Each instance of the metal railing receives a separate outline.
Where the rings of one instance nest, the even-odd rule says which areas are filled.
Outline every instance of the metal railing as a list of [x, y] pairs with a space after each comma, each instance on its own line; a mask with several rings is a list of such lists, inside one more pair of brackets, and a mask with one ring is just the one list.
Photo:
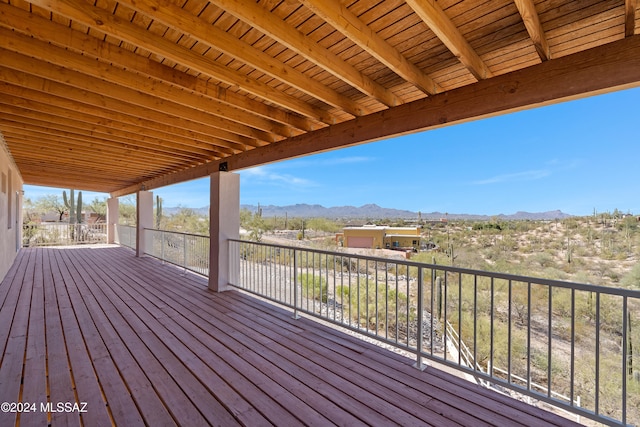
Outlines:
[[145, 254], [152, 256], [194, 272], [207, 276], [209, 273], [209, 236], [153, 229], [145, 229], [146, 236], [145, 237], [146, 243]]
[[107, 243], [107, 223], [97, 223], [89, 224], [85, 223], [79, 224], [57, 223], [40, 223], [36, 224], [23, 224], [23, 247], [36, 246], [48, 246], [71, 245], [102, 243]]
[[122, 224], [117, 224], [115, 227], [116, 232], [114, 241], [119, 244], [130, 248], [136, 250], [137, 243], [137, 239], [136, 234], [137, 230], [135, 226], [124, 225]]
[[[548, 403], [571, 413], [609, 425], [640, 424], [640, 363], [633, 364], [633, 343], [640, 343], [640, 291], [612, 288], [398, 260], [237, 240], [229, 240], [231, 285], [293, 308], [294, 317], [303, 312], [358, 332], [407, 351], [416, 357], [416, 367], [423, 369], [423, 359], [430, 359], [455, 368], [504, 393]], [[461, 350], [448, 354], [445, 342]]]

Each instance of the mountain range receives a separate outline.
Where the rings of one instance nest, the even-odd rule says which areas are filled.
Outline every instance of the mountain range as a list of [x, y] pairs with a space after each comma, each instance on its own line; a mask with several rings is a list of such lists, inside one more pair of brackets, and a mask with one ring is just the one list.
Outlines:
[[[284, 206], [277, 206], [271, 205], [259, 206], [242, 204], [240, 208], [255, 212], [260, 208], [264, 217], [282, 217], [287, 216], [291, 218], [298, 217], [306, 218], [319, 217], [334, 219], [338, 218], [343, 219], [415, 219], [419, 217], [419, 213], [407, 210], [381, 207], [375, 204], [367, 204], [359, 207], [349, 206], [326, 207], [316, 204], [299, 204]], [[438, 220], [443, 218], [454, 219], [479, 220], [489, 220], [493, 218], [504, 220], [549, 220], [566, 218], [573, 216], [557, 210], [551, 211], [534, 213], [521, 211], [511, 214], [488, 215], [433, 212], [421, 212], [420, 215], [423, 220]], [[202, 215], [209, 215], [209, 206], [192, 210]], [[165, 213], [172, 214], [182, 208], [166, 208]]]

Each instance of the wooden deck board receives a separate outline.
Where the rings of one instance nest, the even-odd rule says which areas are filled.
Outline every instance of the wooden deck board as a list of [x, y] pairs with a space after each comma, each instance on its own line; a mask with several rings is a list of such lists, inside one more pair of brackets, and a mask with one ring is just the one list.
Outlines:
[[[276, 425], [485, 425], [572, 425], [571, 421], [498, 394], [430, 367], [422, 373], [411, 366], [413, 361], [308, 319], [292, 320], [290, 312], [236, 291], [216, 294], [206, 290], [206, 280], [150, 258], [137, 259], [129, 249], [108, 246], [76, 249], [44, 248], [22, 250], [0, 289], [0, 401], [38, 403], [36, 413], [0, 413], [0, 425], [44, 425], [49, 418], [51, 425]], [[87, 413], [40, 413], [40, 402], [87, 402]]]

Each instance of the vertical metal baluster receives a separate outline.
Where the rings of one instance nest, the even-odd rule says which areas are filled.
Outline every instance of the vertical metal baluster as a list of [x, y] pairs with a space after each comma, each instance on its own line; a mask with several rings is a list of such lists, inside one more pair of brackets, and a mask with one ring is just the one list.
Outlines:
[[494, 363], [493, 359], [494, 353], [494, 279], [495, 278], [491, 277], [490, 284], [490, 357], [489, 355], [490, 363], [490, 368], [488, 374], [493, 378], [493, 369]]
[[365, 308], [364, 306], [365, 312], [366, 331], [368, 334], [369, 330], [369, 284], [368, 280], [369, 264], [368, 265], [369, 260], [365, 258]]
[[531, 391], [531, 316], [532, 300], [531, 302], [532, 295], [531, 282], [528, 282], [527, 307], [527, 390]]
[[324, 301], [324, 304], [327, 308], [326, 315], [325, 315], [328, 320], [330, 318], [329, 311], [329, 255], [324, 253], [325, 257], [325, 283], [324, 290], [321, 285], [321, 301]]
[[[425, 367], [422, 363], [422, 355], [423, 333], [423, 288], [422, 271], [422, 267], [418, 266], [417, 268], [418, 272], [418, 290], [417, 294], [418, 299], [417, 304], [417, 342], [416, 346], [417, 350], [416, 356], [417, 356], [416, 364], [414, 365], [417, 369], [424, 370]], [[409, 268], [407, 268], [407, 283], [409, 276]]]
[[433, 356], [434, 344], [434, 302], [436, 293], [435, 286], [435, 270], [433, 267], [430, 269], [431, 273], [431, 286], [430, 309], [430, 355]]
[[164, 254], [165, 238], [164, 239], [165, 234], [164, 231], [160, 231], [161, 237], [161, 258], [164, 265], [165, 261], [165, 252]]
[[375, 333], [376, 337], [378, 335], [379, 317], [379, 307], [378, 303], [379, 298], [378, 291], [378, 270], [377, 261], [374, 261], [374, 266], [375, 272], [374, 276], [375, 284], [375, 312], [376, 326]]
[[344, 310], [345, 312], [344, 303], [344, 271], [343, 273], [344, 265], [344, 258], [341, 254], [340, 257], [340, 301], [341, 311], [340, 309], [341, 317], [340, 322], [344, 324]]
[[[388, 264], [386, 261], [384, 265], [385, 267], [385, 284], [384, 288], [385, 294], [385, 311], [384, 315], [385, 315], [384, 321], [385, 329], [385, 339], [389, 340], [388, 339], [388, 331], [389, 327], [388, 322], [389, 317], [388, 304], [388, 299], [389, 295], [388, 290]], [[395, 307], [397, 311], [397, 304]]]
[[[306, 311], [309, 311], [309, 306], [308, 289], [308, 285], [304, 291], [305, 292], [301, 292], [302, 298], [304, 298], [306, 302]], [[305, 274], [308, 279], [309, 269], [308, 271], [309, 265], [309, 253], [306, 251], [304, 252], [305, 256]]]
[[548, 310], [548, 355], [547, 378], [547, 396], [551, 398], [551, 378], [552, 356], [552, 309], [553, 291], [553, 287], [549, 285]]
[[297, 250], [293, 249], [293, 281], [294, 303], [294, 311], [293, 318], [295, 319], [299, 319], [298, 310], [298, 297], [297, 274], [297, 258], [296, 251]]
[[511, 384], [512, 354], [511, 350], [512, 348], [512, 281], [513, 280], [509, 279], [508, 284], [508, 334], [507, 369], [507, 382]]
[[348, 256], [348, 305], [349, 309], [348, 314], [348, 321], [351, 322], [353, 317], [352, 309], [353, 307], [353, 298], [351, 282], [352, 282], [351, 273], [352, 258]]
[[289, 275], [289, 279], [290, 279], [289, 283], [293, 283], [293, 286], [290, 286], [289, 293], [291, 304], [295, 307], [296, 302], [294, 294], [295, 282], [294, 272], [293, 270], [295, 263], [295, 249], [288, 249], [287, 251], [288, 257], [287, 264]]
[[248, 263], [250, 282], [253, 290], [259, 293], [259, 288], [256, 279], [256, 271], [255, 262], [256, 256], [255, 251], [256, 249], [254, 245], [249, 243], [247, 246], [248, 248]]
[[570, 406], [574, 407], [574, 403], [575, 397], [574, 398], [575, 389], [574, 391], [575, 368], [575, 289], [571, 289], [571, 331], [570, 368]]
[[356, 294], [357, 300], [356, 305], [357, 311], [356, 309], [357, 319], [357, 328], [360, 329], [361, 318], [360, 315], [360, 266], [359, 268], [360, 263], [360, 259], [358, 258], [357, 257], [356, 265], [357, 269], [356, 274]]
[[596, 333], [595, 352], [595, 410], [595, 414], [600, 414], [599, 407], [600, 381], [600, 292], [596, 292], [596, 328], [595, 335]]
[[628, 356], [627, 327], [628, 327], [627, 320], [627, 315], [628, 305], [627, 296], [623, 296], [623, 306], [622, 315], [623, 319], [622, 346], [622, 395], [621, 393], [622, 401], [622, 424], [626, 426], [627, 398], [627, 361]]
[[273, 277], [274, 270], [273, 265], [273, 255], [274, 249], [272, 246], [268, 246], [268, 252], [269, 256], [268, 257], [267, 270], [270, 292], [273, 298], [277, 301], [281, 301], [279, 297], [276, 292], [276, 289]]
[[399, 291], [398, 272], [398, 265], [399, 264], [395, 263], [395, 287], [396, 295], [395, 300], [396, 304], [395, 317], [395, 330], [396, 342], [399, 342], [399, 310], [398, 301], [399, 303], [398, 295]]
[[622, 299], [622, 424], [627, 425], [627, 365], [629, 361], [627, 353], [628, 340], [627, 335], [627, 329], [629, 326], [627, 323], [627, 298], [625, 295]]
[[252, 267], [251, 272], [252, 278], [252, 282], [255, 290], [259, 292], [261, 291], [260, 283], [258, 279], [258, 247], [253, 244], [251, 245], [252, 251], [251, 249]]
[[185, 234], [183, 234], [183, 264], [184, 272], [186, 275], [187, 267], [187, 235]]
[[474, 274], [474, 283], [473, 290], [474, 288], [473, 294], [474, 292], [473, 301], [473, 335], [474, 333], [473, 342], [473, 348], [474, 366], [474, 370], [476, 370], [478, 365], [477, 360], [477, 276], [478, 275]]
[[447, 349], [448, 327], [447, 329], [448, 315], [448, 273], [446, 270], [444, 273], [444, 290], [443, 294], [444, 304], [444, 310], [443, 329], [444, 333], [443, 337], [444, 341], [444, 360], [447, 361], [447, 353], [448, 353]]
[[[311, 289], [311, 303], [313, 304], [311, 310], [314, 314], [315, 312], [315, 288], [313, 285], [313, 280], [312, 282], [312, 286], [309, 286], [309, 264], [307, 264], [307, 293], [308, 293], [310, 287]], [[315, 253], [311, 251], [311, 277], [315, 278]], [[308, 295], [307, 295], [307, 299], [308, 299]]]
[[[336, 263], [337, 259], [336, 255], [333, 255], [333, 319], [334, 323], [336, 321], [337, 301], [337, 295], [336, 291], [337, 287], [336, 272]], [[328, 283], [327, 285], [327, 294], [328, 292]]]
[[258, 289], [260, 294], [264, 294], [264, 284], [261, 278], [261, 265], [260, 261], [261, 253], [261, 246], [254, 244], [254, 271], [255, 273], [254, 280]]
[[458, 273], [459, 280], [458, 281], [458, 288], [459, 293], [458, 300], [458, 365], [461, 365], [462, 359], [461, 360], [462, 354], [462, 338], [461, 340], [462, 332], [462, 277], [462, 273]]
[[409, 332], [410, 328], [409, 329], [410, 323], [409, 324], [410, 302], [410, 292], [408, 279], [406, 282], [405, 280], [406, 286], [407, 303], [406, 318], [407, 338], [407, 348], [411, 347], [410, 346], [410, 339], [409, 341], [410, 336]]

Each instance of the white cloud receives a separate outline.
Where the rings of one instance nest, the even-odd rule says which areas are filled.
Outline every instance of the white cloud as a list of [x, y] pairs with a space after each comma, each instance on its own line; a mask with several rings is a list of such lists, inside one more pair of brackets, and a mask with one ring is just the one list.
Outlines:
[[263, 166], [252, 168], [241, 171], [241, 175], [242, 175], [251, 180], [266, 183], [266, 182], [273, 183], [284, 183], [299, 187], [314, 187], [318, 184], [308, 179], [298, 177], [288, 174], [283, 174], [274, 172]]
[[493, 184], [497, 183], [519, 181], [530, 181], [540, 179], [551, 175], [551, 171], [543, 169], [541, 170], [534, 170], [508, 174], [497, 175], [484, 180], [480, 180], [472, 182], [472, 184], [479, 185]]

